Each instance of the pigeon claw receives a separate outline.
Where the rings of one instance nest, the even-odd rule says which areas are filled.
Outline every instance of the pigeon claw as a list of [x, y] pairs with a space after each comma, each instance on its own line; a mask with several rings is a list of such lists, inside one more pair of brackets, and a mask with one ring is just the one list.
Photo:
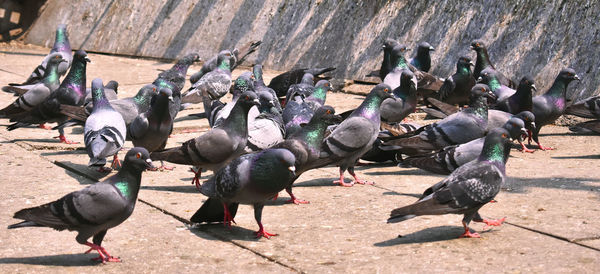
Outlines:
[[351, 187], [355, 184], [353, 182], [349, 183], [345, 183], [342, 178], [342, 180], [339, 180], [333, 181], [333, 184], [337, 184], [344, 187]]
[[357, 179], [356, 178], [355, 183], [363, 185], [373, 185], [376, 183], [372, 182], [363, 180]]
[[121, 262], [121, 261], [118, 257], [114, 257], [109, 254], [104, 247], [88, 242], [87, 241], [85, 245], [86, 245], [90, 247], [90, 249], [85, 252], [85, 254], [89, 253], [94, 250], [98, 252], [99, 256], [99, 257], [93, 258], [90, 260], [97, 261], [101, 261], [102, 263], [111, 262]]
[[467, 228], [463, 234], [458, 237], [461, 238], [480, 238], [480, 236], [479, 234], [475, 232], [470, 232]]
[[483, 229], [484, 230], [485, 230], [489, 227], [496, 226], [500, 226], [505, 221], [506, 217], [503, 218], [495, 220], [491, 220], [483, 219], [483, 221], [482, 222], [486, 224]]
[[39, 124], [38, 127], [42, 129], [50, 130], [53, 128], [49, 126], [44, 123], [41, 124]]
[[536, 151], [531, 149], [530, 149], [525, 146], [525, 144], [521, 143], [521, 149], [518, 151], [521, 151], [522, 153], [529, 152], [527, 153], [532, 153]]
[[298, 199], [296, 197], [292, 196], [291, 199], [286, 201], [285, 203], [292, 203], [297, 205], [304, 204], [310, 204], [310, 202], [306, 200]]
[[255, 235], [257, 239], [264, 237], [268, 239], [273, 236], [278, 236], [278, 234], [276, 234], [270, 233], [265, 231], [263, 227], [260, 227], [258, 231], [255, 232]]
[[554, 150], [555, 148], [550, 147], [546, 147], [541, 144], [538, 143], [538, 145], [539, 149], [544, 151], [549, 150]]
[[60, 143], [71, 144], [79, 144], [79, 142], [78, 142], [67, 140], [65, 136], [64, 135], [60, 135], [53, 138], [58, 138]]

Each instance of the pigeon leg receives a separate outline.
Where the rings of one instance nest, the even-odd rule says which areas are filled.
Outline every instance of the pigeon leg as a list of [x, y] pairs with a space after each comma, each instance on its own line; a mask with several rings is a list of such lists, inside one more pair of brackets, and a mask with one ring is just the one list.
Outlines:
[[278, 198], [278, 194], [280, 193], [277, 193], [277, 195], [276, 193], [272, 199], [274, 201], [276, 201]]
[[528, 138], [528, 143], [530, 146], [532, 139], [532, 131], [528, 129], [527, 128]]
[[58, 138], [60, 142], [60, 143], [71, 144], [79, 144], [79, 142], [78, 142], [67, 140], [65, 135], [64, 134], [64, 129], [60, 128], [58, 129], [59, 133], [59, 136], [53, 138]]
[[302, 204], [309, 204], [310, 202], [308, 201], [296, 198], [296, 196], [292, 193], [292, 189], [291, 186], [287, 188], [286, 187], [286, 192], [290, 195], [291, 199], [285, 202], [288, 203], [293, 203], [297, 205]]
[[39, 124], [38, 127], [42, 129], [50, 130], [53, 128], [49, 126], [44, 123], [41, 124]]
[[111, 262], [121, 262], [121, 260], [112, 256], [102, 247], [98, 245], [88, 242], [84, 244], [90, 247], [90, 249], [84, 253], [89, 253], [94, 250], [98, 252], [100, 257], [94, 258], [91, 260], [97, 261], [101, 261], [102, 263]]
[[474, 232], [472, 233], [466, 223], [463, 221], [462, 223], [465, 230], [465, 231], [461, 236], [460, 234], [459, 238], [467, 237], [465, 238], [480, 238], [480, 235], [478, 233]]
[[374, 185], [374, 182], [365, 181], [358, 178], [355, 173], [354, 171], [354, 167], [349, 167], [348, 170], [349, 173], [354, 177], [355, 181], [355, 183], [366, 185]]
[[333, 181], [333, 184], [338, 184], [345, 187], [352, 187], [353, 185], [353, 183], [346, 183], [344, 182], [344, 178], [343, 174], [344, 172], [340, 167], [340, 180]]
[[225, 202], [223, 202], [224, 210], [224, 221], [223, 223], [225, 227], [231, 228], [231, 223], [236, 223], [234, 220], [234, 219], [229, 211], [228, 206]]
[[535, 152], [535, 150], [529, 149], [527, 148], [523, 142], [519, 141], [519, 143], [521, 146], [521, 147], [520, 151], [523, 152], [527, 152], [531, 153]]
[[486, 224], [483, 229], [484, 230], [485, 230], [489, 227], [496, 226], [500, 226], [504, 222], [506, 218], [505, 217], [503, 218], [494, 220], [490, 220], [484, 219], [480, 221], [476, 220], [473, 220], [477, 222], [482, 222]]
[[254, 204], [254, 211], [255, 219], [259, 227], [259, 231], [255, 232], [256, 238], [260, 238], [262, 237], [269, 238], [272, 236], [276, 236], [279, 234], [275, 234], [269, 233], [265, 231], [261, 221], [262, 216], [262, 212], [264, 205], [262, 204]]
[[165, 165], [163, 160], [161, 160], [161, 167], [160, 165], [159, 169], [163, 170], [167, 170], [171, 171], [174, 170], [175, 167], [173, 166], [169, 166]]
[[113, 157], [113, 162], [112, 160], [111, 168], [116, 170], [117, 168], [121, 168], [122, 165], [121, 164], [120, 160], [118, 158], [118, 154], [115, 154]]
[[200, 179], [202, 171], [202, 168], [198, 167], [198, 171], [196, 171], [192, 168], [190, 168], [190, 171], [194, 173], [194, 177], [192, 181], [192, 184], [195, 184], [197, 189], [200, 190], [200, 186], [201, 187], [199, 179]]

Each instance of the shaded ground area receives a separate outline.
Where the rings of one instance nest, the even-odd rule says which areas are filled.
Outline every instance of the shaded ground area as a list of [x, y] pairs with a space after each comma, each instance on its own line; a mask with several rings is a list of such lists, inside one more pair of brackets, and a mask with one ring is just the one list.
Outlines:
[[[456, 239], [462, 232], [459, 215], [421, 217], [391, 225], [384, 223], [391, 209], [413, 202], [417, 194], [444, 177], [416, 169], [399, 168], [393, 165], [375, 165], [356, 168], [366, 179], [376, 181], [376, 186], [335, 187], [331, 182], [337, 175], [337, 168], [331, 167], [307, 172], [296, 183], [295, 194], [312, 202], [307, 205], [283, 204], [289, 198], [284, 193], [264, 209], [263, 219], [266, 229], [280, 235], [271, 239], [256, 240], [251, 232], [257, 230], [251, 206], [241, 206], [236, 219], [237, 224], [230, 230], [220, 225], [191, 226], [185, 222], [206, 199], [190, 184], [192, 175], [186, 166], [177, 166], [173, 172], [144, 172], [138, 205], [131, 218], [107, 234], [104, 244], [110, 252], [120, 256], [124, 262], [99, 265], [88, 260], [95, 255], [83, 254], [86, 248], [75, 243], [74, 233], [53, 231], [47, 228], [0, 229], [0, 271], [4, 273], [23, 272], [91, 272], [99, 269], [110, 272], [136, 271], [141, 272], [188, 272], [202, 270], [208, 272], [440, 272], [448, 270], [506, 272], [532, 271], [537, 272], [598, 272], [600, 268], [600, 163], [600, 137], [571, 134], [566, 127], [550, 126], [542, 130], [543, 143], [558, 150], [528, 154], [513, 151], [507, 167], [509, 181], [497, 198], [498, 202], [484, 207], [481, 212], [486, 218], [508, 217], [505, 225], [483, 233], [481, 239]], [[104, 176], [86, 167], [88, 158], [82, 145], [62, 145], [52, 138], [58, 133], [34, 128], [24, 128], [9, 132], [0, 127], [0, 204], [3, 209], [0, 218], [0, 227], [13, 223], [12, 212], [54, 200], [71, 191], [79, 189]], [[132, 96], [144, 84], [152, 82], [161, 69], [167, 69], [172, 65], [152, 61], [91, 54], [87, 80], [99, 77], [106, 81], [113, 79], [120, 82], [119, 97]], [[0, 46], [0, 85], [25, 79], [48, 49], [26, 46], [7, 46]], [[181, 112], [175, 123], [175, 132], [185, 129], [207, 130], [207, 120], [190, 119], [186, 115], [203, 111], [199, 105]], [[357, 106], [364, 97], [334, 92], [326, 101], [341, 112]], [[175, 146], [202, 133], [176, 133], [167, 145]], [[83, 142], [82, 128], [67, 129], [68, 137]], [[0, 104], [4, 106], [16, 99], [9, 94], [0, 93]], [[277, 72], [268, 71], [264, 81], [269, 81]], [[471, 228], [480, 231], [484, 225], [474, 223]], [[190, 68], [190, 75], [201, 68], [197, 65]], [[8, 124], [7, 119], [0, 119], [0, 125]], [[244, 71], [234, 71], [234, 77]]]

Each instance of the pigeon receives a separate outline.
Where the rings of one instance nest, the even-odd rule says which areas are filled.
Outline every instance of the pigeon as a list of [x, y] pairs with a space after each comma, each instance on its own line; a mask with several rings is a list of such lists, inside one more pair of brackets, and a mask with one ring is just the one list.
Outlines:
[[[498, 101], [504, 100], [516, 93], [516, 90], [501, 84], [498, 78], [498, 73], [494, 68], [488, 67], [480, 72], [480, 76], [477, 80], [478, 83], [482, 83], [488, 85], [492, 91], [496, 96]], [[489, 103], [495, 103], [494, 101]]]
[[[240, 49], [236, 48], [230, 52], [234, 56], [231, 60], [231, 71], [232, 71], [245, 60], [247, 56], [256, 51], [257, 47], [263, 42], [257, 41], [253, 42], [251, 41], [244, 45]], [[193, 84], [197, 82], [203, 75], [217, 68], [218, 66], [217, 60], [219, 54], [223, 54], [227, 50], [223, 50], [213, 57], [203, 64], [201, 70], [191, 76], [190, 77], [190, 82]]]
[[160, 90], [162, 88], [167, 88], [171, 89], [174, 103], [169, 106], [169, 110], [171, 117], [176, 117], [182, 106], [182, 94], [181, 92], [185, 84], [185, 79], [190, 65], [199, 60], [199, 55], [196, 53], [189, 53], [179, 60], [168, 70], [161, 72], [158, 76], [152, 83], [154, 85]]
[[336, 69], [333, 67], [329, 67], [327, 68], [322, 68], [300, 69], [296, 69], [282, 73], [272, 78], [268, 86], [276, 92], [277, 97], [285, 97], [291, 85], [300, 83], [305, 73], [311, 73], [314, 77], [318, 77], [322, 74]]
[[530, 76], [526, 76], [521, 79], [517, 88], [516, 92], [506, 99], [502, 99], [499, 97], [494, 107], [495, 109], [507, 112], [514, 114], [524, 111], [532, 111], [532, 94], [537, 91], [533, 80]]
[[113, 161], [111, 167], [116, 170], [120, 165], [117, 154], [124, 144], [127, 132], [125, 122], [119, 112], [115, 111], [106, 97], [104, 93], [104, 87], [101, 79], [97, 78], [92, 81], [92, 95], [94, 107], [90, 115], [86, 120], [84, 130], [84, 141], [87, 152], [90, 158], [88, 166], [94, 166], [99, 167], [98, 172], [106, 172], [112, 170], [109, 168], [105, 169], [106, 157], [114, 155]]
[[409, 63], [416, 68], [420, 70], [428, 73], [431, 67], [431, 59], [430, 52], [435, 50], [435, 48], [431, 46], [428, 42], [422, 42], [418, 44], [418, 45], [415, 56], [409, 60]]
[[[404, 56], [404, 52], [408, 51], [405, 44], [400, 44], [395, 46], [391, 52], [391, 62], [393, 67], [391, 71], [387, 74], [383, 80], [383, 83], [387, 84], [393, 90], [400, 86], [401, 82], [401, 75], [403, 71], [410, 70], [408, 63]], [[416, 82], [416, 76], [415, 79]]]
[[61, 56], [66, 62], [61, 62], [57, 68], [58, 78], [66, 73], [70, 66], [72, 62], [73, 58], [72, 52], [66, 29], [66, 25], [60, 24], [57, 28], [55, 36], [55, 41], [53, 47], [48, 55], [44, 59], [40, 65], [36, 67], [32, 73], [24, 83], [18, 84], [12, 83], [8, 85], [16, 87], [31, 85], [41, 82], [47, 72], [47, 65], [50, 59], [53, 58], [54, 54], [60, 54]]
[[218, 171], [199, 188], [201, 193], [209, 197], [190, 219], [191, 223], [216, 222], [223, 221], [224, 225], [231, 227], [239, 204], [251, 204], [254, 208], [254, 217], [260, 229], [255, 233], [257, 238], [276, 236], [277, 234], [268, 233], [264, 228], [261, 221], [263, 207], [267, 199], [271, 198], [286, 187], [288, 182], [295, 177], [295, 157], [291, 152], [285, 149], [270, 149], [259, 152], [240, 156]]
[[[162, 88], [158, 94], [153, 99], [151, 107], [148, 111], [139, 114], [131, 123], [127, 128], [127, 134], [135, 147], [143, 147], [150, 152], [158, 151], [164, 149], [170, 134], [173, 128], [173, 123], [174, 117], [171, 117], [169, 111], [169, 105], [174, 103], [171, 90], [167, 88]], [[158, 169], [164, 169], [171, 170], [172, 168], [167, 167], [161, 162], [161, 167]]]
[[[111, 80], [105, 85], [104, 86], [104, 90], [106, 98], [110, 101], [117, 100], [118, 98], [117, 94], [118, 86], [118, 82], [113, 80]], [[91, 88], [87, 88], [89, 89], [86, 89], [86, 96], [84, 100], [84, 106], [86, 106], [92, 102], [92, 95]]]
[[42, 89], [46, 97], [53, 91], [57, 89], [60, 85], [60, 74], [58, 73], [58, 69], [60, 65], [67, 62], [60, 53], [53, 53], [48, 56], [45, 67], [43, 78], [36, 80], [36, 82], [28, 85], [12, 86], [5, 86], [1, 89], [6, 92], [12, 93], [16, 96], [20, 96], [31, 90], [38, 90], [37, 93]]
[[419, 200], [412, 204], [392, 210], [387, 223], [394, 223], [404, 221], [418, 216], [427, 215], [460, 214], [464, 214], [462, 222], [465, 231], [460, 237], [467, 237], [480, 238], [479, 233], [471, 232], [468, 226], [470, 221], [483, 222], [487, 226], [500, 226], [505, 218], [497, 220], [487, 220], [482, 218], [478, 212], [481, 207], [493, 200], [498, 193], [506, 178], [505, 166], [510, 150], [510, 141], [509, 134], [504, 128], [498, 128], [486, 136], [481, 154], [474, 160], [458, 168], [445, 179], [427, 189]]
[[543, 146], [539, 141], [539, 133], [542, 127], [551, 123], [552, 123], [562, 115], [566, 108], [566, 95], [568, 84], [574, 80], [579, 80], [578, 76], [573, 69], [567, 68], [560, 71], [553, 84], [547, 92], [542, 95], [537, 96], [532, 99], [533, 106], [532, 111], [535, 116], [536, 122], [536, 127], [529, 139], [530, 143], [532, 138], [538, 145], [539, 149], [544, 150], [550, 150], [554, 148]]
[[289, 136], [281, 143], [273, 147], [276, 148], [284, 148], [292, 152], [296, 159], [295, 165], [296, 167], [296, 176], [285, 189], [291, 198], [287, 203], [301, 204], [305, 204], [310, 202], [297, 198], [292, 192], [292, 186], [294, 181], [304, 172], [308, 170], [308, 165], [320, 157], [321, 145], [328, 127], [339, 123], [343, 120], [339, 115], [335, 115], [335, 111], [333, 107], [327, 105], [317, 109], [311, 119], [307, 124], [303, 124], [300, 130]]
[[[333, 132], [323, 141], [321, 154], [318, 160], [311, 164], [310, 169], [334, 164], [340, 166], [340, 180], [333, 183], [347, 187], [353, 186], [354, 183], [365, 184], [374, 184], [362, 180], [357, 177], [354, 171], [354, 166], [359, 158], [365, 153], [370, 150], [379, 133], [380, 123], [380, 107], [382, 102], [387, 98], [391, 98], [391, 88], [387, 85], [382, 83], [373, 88], [361, 104], [352, 114], [333, 130]], [[345, 183], [343, 175], [346, 170], [354, 177], [355, 181], [351, 183]]]
[[487, 97], [494, 97], [488, 86], [483, 84], [477, 84], [472, 88], [469, 108], [451, 115], [438, 122], [426, 126], [416, 131], [416, 134], [407, 138], [403, 136], [398, 136], [393, 139], [385, 141], [384, 145], [388, 147], [387, 150], [393, 150], [402, 149], [404, 153], [414, 155], [413, 149], [419, 151], [438, 150], [450, 145], [462, 144], [481, 137], [485, 135], [488, 121], [488, 112]]
[[456, 67], [457, 67], [456, 73], [446, 79], [440, 89], [437, 98], [438, 99], [449, 104], [456, 104], [463, 105], [468, 103], [471, 90], [476, 83], [472, 72], [470, 68], [473, 64], [470, 58], [465, 56], [463, 56], [458, 59]]
[[[463, 144], [446, 147], [440, 151], [429, 154], [412, 156], [404, 159], [401, 165], [404, 167], [415, 167], [439, 174], [449, 174], [459, 167], [477, 158], [481, 153], [484, 143], [486, 137], [482, 137]], [[521, 140], [522, 135], [527, 135], [527, 131], [525, 127], [524, 121], [517, 117], [513, 117], [502, 127], [509, 132], [509, 136], [513, 139], [517, 139]]]
[[409, 132], [413, 132], [422, 127], [422, 125], [415, 122], [390, 123], [382, 122], [381, 121], [381, 126], [382, 132], [386, 132], [390, 134], [389, 135], [393, 136], [397, 136], [409, 133]]
[[598, 96], [593, 96], [577, 102], [567, 107], [565, 111], [565, 114], [573, 115], [584, 118], [591, 118], [600, 119], [600, 95], [596, 95]]
[[152, 152], [151, 157], [155, 160], [163, 160], [169, 162], [178, 164], [193, 165], [198, 167], [198, 171], [194, 171], [195, 175], [192, 183], [199, 187], [200, 183], [199, 180], [202, 169], [217, 170], [243, 153], [247, 143], [248, 129], [248, 121], [247, 117], [249, 109], [253, 106], [259, 104], [257, 96], [253, 91], [245, 91], [237, 101], [229, 116], [220, 124], [199, 137], [186, 141], [180, 147], [170, 148], [165, 150]]
[[326, 80], [320, 80], [316, 85], [312, 94], [300, 103], [296, 101], [292, 101], [288, 103], [283, 111], [282, 117], [285, 124], [285, 129], [286, 135], [291, 135], [300, 129], [300, 125], [304, 123], [308, 123], [313, 115], [315, 110], [324, 105], [326, 98], [327, 91], [331, 90], [331, 84]]
[[[211, 98], [213, 100], [220, 98], [228, 92], [231, 86], [231, 76], [230, 65], [231, 53], [227, 50], [224, 54], [219, 54], [218, 61], [219, 66], [215, 69], [204, 75], [195, 83], [192, 86], [187, 92], [182, 95], [181, 103], [198, 103], [202, 102], [202, 94], [207, 93]], [[204, 102], [205, 106], [211, 103], [209, 102]]]
[[[79, 49], [75, 54], [73, 62], [70, 71], [62, 82], [58, 89], [51, 93], [47, 99], [29, 111], [25, 113], [18, 114], [13, 116], [9, 116], [11, 122], [15, 122], [7, 127], [8, 130], [13, 130], [17, 128], [33, 124], [40, 124], [48, 122], [60, 122], [68, 118], [59, 112], [62, 104], [67, 105], [80, 106], [83, 104], [85, 96], [86, 74], [86, 70], [87, 62], [90, 62], [85, 51]], [[76, 143], [66, 139], [63, 128], [58, 128], [59, 132], [59, 137], [60, 142], [70, 144]]]
[[[151, 84], [149, 84], [142, 87], [134, 97], [122, 98], [124, 99], [111, 100], [110, 103], [114, 110], [120, 113], [124, 120], [127, 128], [135, 118], [141, 113], [147, 112], [151, 104], [151, 99], [157, 92], [157, 87]], [[85, 107], [81, 106], [61, 105], [60, 108], [60, 113], [72, 118], [70, 120], [57, 126], [56, 128], [64, 127], [76, 124], [83, 124], [93, 109], [93, 103], [89, 103]]]
[[[274, 90], [266, 86], [263, 80], [263, 76], [262, 65], [258, 64], [253, 65], [254, 86], [255, 90], [257, 93], [264, 92], [262, 91], [267, 92], [271, 94], [273, 98], [277, 98], [277, 96]], [[282, 112], [282, 108], [280, 103], [279, 100], [274, 100], [275, 107], [280, 114]]]
[[572, 132], [588, 134], [600, 134], [600, 120], [592, 120], [590, 121], [582, 122], [577, 124], [570, 127], [569, 128]]
[[270, 148], [283, 141], [285, 136], [283, 121], [281, 115], [274, 102], [278, 99], [272, 96], [274, 95], [264, 90], [257, 93], [258, 95], [260, 104], [258, 108], [260, 114], [252, 119], [249, 118], [248, 125], [248, 138], [246, 152], [258, 151]]
[[[93, 250], [99, 252], [99, 257], [94, 259], [103, 262], [120, 262], [120, 258], [111, 256], [101, 244], [108, 229], [115, 227], [125, 221], [133, 213], [141, 181], [141, 174], [145, 169], [153, 167], [149, 154], [144, 148], [133, 148], [126, 155], [121, 169], [114, 175], [103, 181], [88, 186], [81, 190], [70, 193], [55, 201], [39, 206], [20, 210], [14, 214], [13, 218], [25, 220], [19, 223], [8, 226], [9, 229], [37, 226], [48, 227], [61, 231], [66, 229], [70, 231], [77, 231], [78, 235], [76, 237], [77, 242], [90, 247], [86, 254]], [[93, 236], [92, 244], [87, 240]]]
[[379, 77], [383, 81], [388, 73], [393, 70], [393, 66], [391, 60], [391, 53], [394, 47], [398, 46], [400, 44], [396, 40], [389, 38], [384, 41], [382, 48], [383, 50], [383, 60], [380, 69], [373, 71], [366, 75], [368, 77]]
[[[254, 87], [253, 74], [250, 72], [244, 72], [234, 81], [232, 91], [232, 100], [226, 104], [224, 104], [218, 100], [212, 100], [209, 108], [205, 108], [206, 117], [208, 118], [209, 124], [212, 127], [219, 124], [223, 120], [227, 118], [235, 105], [241, 94], [247, 91], [254, 91]], [[208, 101], [210, 98], [206, 94], [205, 97]]]
[[[490, 68], [495, 70], [495, 68], [490, 61], [488, 52], [484, 42], [481, 40], [474, 40], [471, 44], [470, 48], [476, 52], [477, 56], [475, 66], [473, 72], [474, 77], [477, 78], [481, 76], [481, 72], [486, 69]], [[513, 89], [517, 87], [513, 82], [501, 73], [497, 71], [497, 77], [501, 84]]]
[[417, 83], [414, 78], [414, 74], [409, 70], [403, 70], [400, 77], [401, 78], [401, 82], [400, 86], [393, 90], [394, 98], [384, 100], [380, 108], [381, 116], [381, 120], [387, 122], [397, 122], [401, 121], [411, 113], [415, 111], [417, 103]]
[[[59, 64], [66, 62], [59, 53], [55, 53], [52, 58], [48, 61], [46, 72], [43, 79], [38, 84], [34, 84], [30, 89], [26, 91], [17, 99], [11, 104], [0, 111], [0, 115], [4, 117], [10, 117], [27, 112], [47, 99], [50, 94], [59, 87], [60, 83], [57, 71]], [[40, 128], [46, 128], [44, 124], [40, 124]]]
[[314, 84], [314, 76], [309, 73], [305, 73], [300, 83], [291, 85], [286, 95], [285, 101], [286, 103], [293, 100], [299, 103], [303, 101], [306, 97], [310, 96], [313, 92], [315, 87]]

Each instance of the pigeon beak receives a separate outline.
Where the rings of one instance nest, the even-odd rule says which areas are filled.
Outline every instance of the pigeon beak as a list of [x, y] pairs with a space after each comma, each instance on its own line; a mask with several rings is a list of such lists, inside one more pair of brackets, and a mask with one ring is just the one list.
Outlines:
[[520, 131], [521, 134], [518, 137], [518, 139], [521, 143], [523, 140], [524, 136], [528, 136], [528, 133], [526, 129], [525, 128], [521, 128]]
[[537, 92], [537, 89], [533, 83], [531, 86], [532, 90]]
[[435, 48], [432, 46], [430, 46], [429, 49], [429, 51], [435, 51]]
[[483, 80], [481, 76], [478, 77], [476, 82], [479, 83], [481, 83]]
[[574, 80], [580, 81], [580, 80], [579, 76], [575, 74], [574, 76]]
[[86, 57], [83, 59], [87, 62], [91, 63], [91, 60], [87, 57]]
[[145, 160], [146, 168], [149, 169], [156, 169], [156, 168], [153, 164], [151, 159], [147, 159]]
[[490, 99], [495, 101], [496, 99], [497, 101], [497, 97], [492, 91], [488, 91], [486, 94], [486, 98], [487, 97]]
[[536, 129], [536, 125], [535, 122], [531, 122], [531, 125], [532, 129]]
[[173, 98], [174, 97], [170, 96], [168, 97], [169, 101], [173, 102]]
[[274, 101], [273, 100], [269, 100], [268, 102], [270, 106], [275, 106]]
[[476, 65], [472, 62], [474, 61], [469, 61], [468, 65], [469, 64], [470, 66], [474, 66]]
[[258, 99], [254, 99], [253, 102], [254, 105], [259, 106], [260, 105], [260, 101]]
[[294, 167], [296, 166], [292, 166], [288, 167], [288, 170], [294, 174], [295, 175], [296, 168]]
[[472, 44], [470, 47], [471, 50], [475, 50], [475, 48]]

